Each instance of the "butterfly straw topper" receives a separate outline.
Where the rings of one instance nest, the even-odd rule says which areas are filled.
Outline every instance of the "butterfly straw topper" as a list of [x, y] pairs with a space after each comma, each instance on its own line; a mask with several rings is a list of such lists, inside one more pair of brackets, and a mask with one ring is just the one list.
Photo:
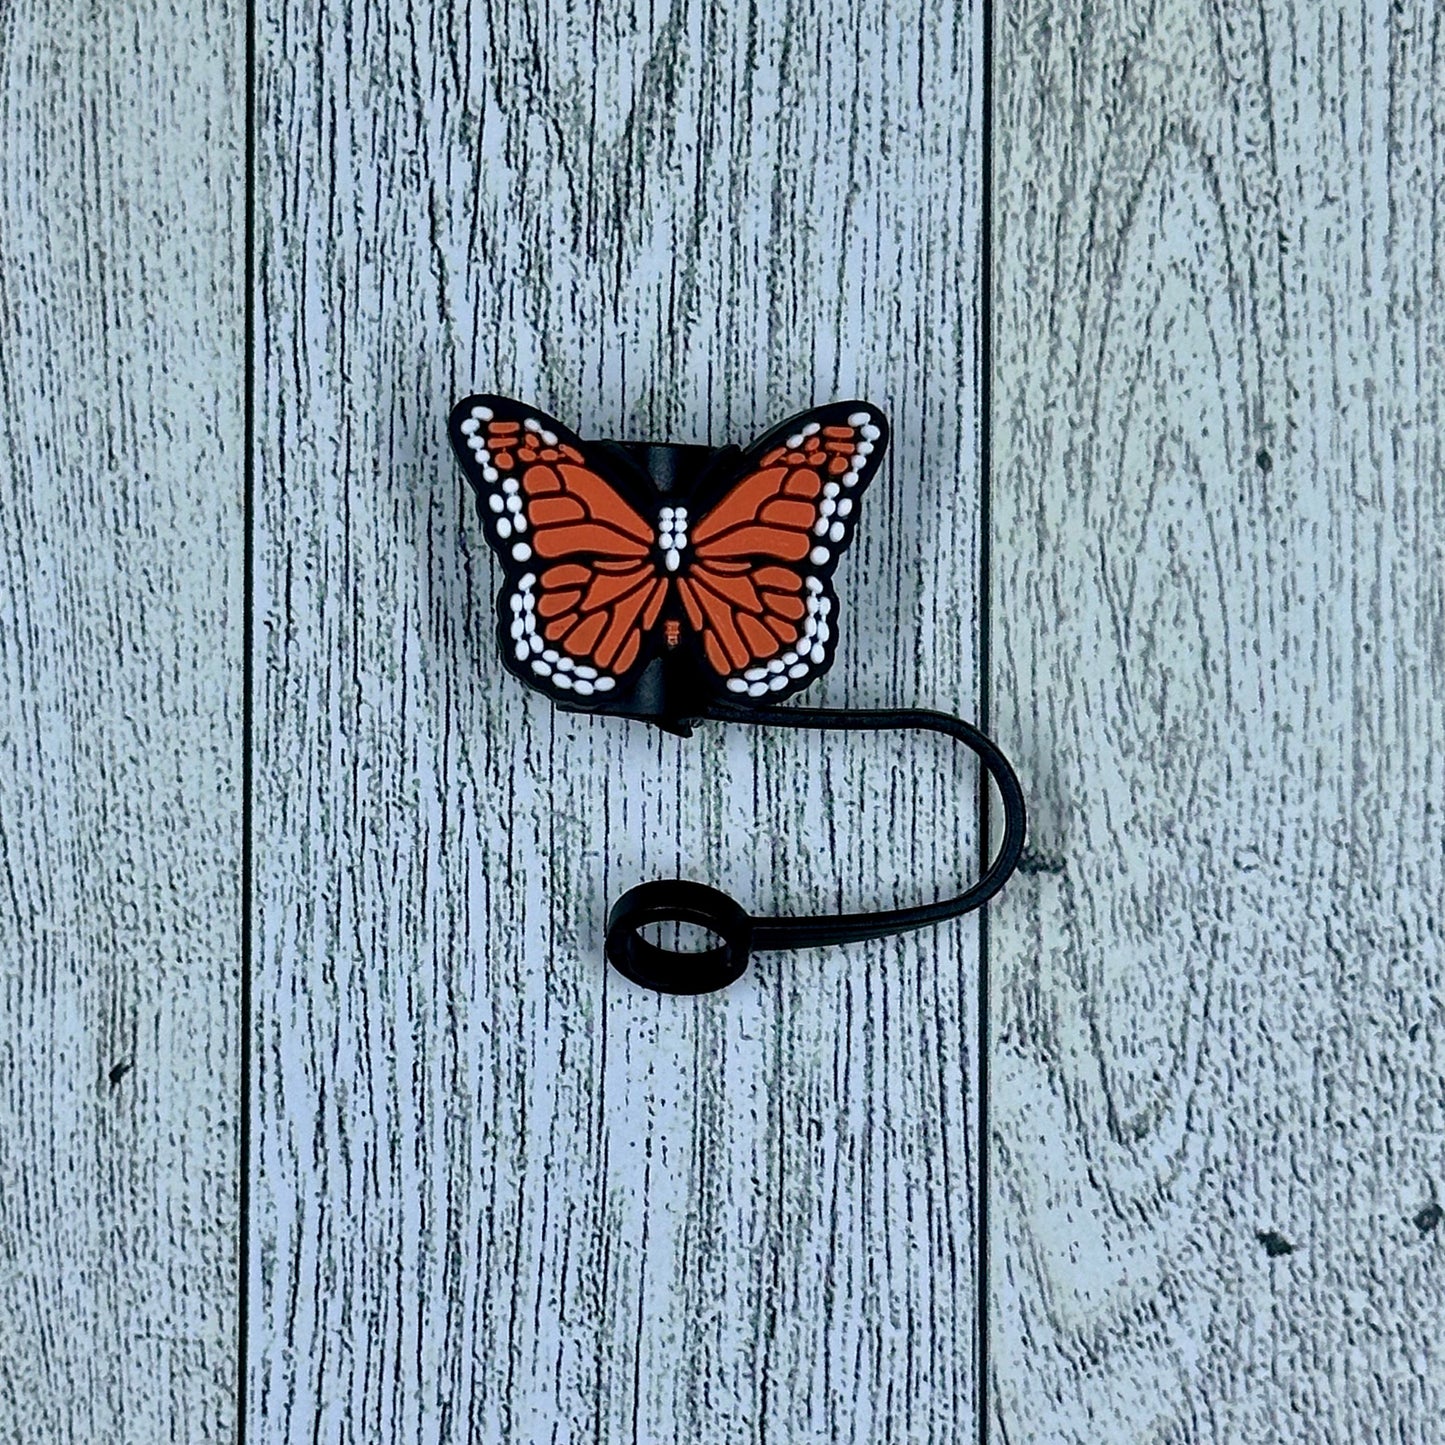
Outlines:
[[[888, 426], [881, 412], [864, 401], [835, 402], [802, 412], [744, 448], [586, 440], [537, 408], [497, 395], [473, 395], [452, 409], [449, 432], [505, 578], [498, 600], [498, 641], [506, 668], [564, 709], [640, 718], [686, 737], [703, 718], [794, 727], [864, 730], [924, 728], [950, 735], [975, 751], [1000, 790], [1005, 810], [1004, 842], [983, 877], [959, 897], [916, 907], [818, 918], [750, 918], [732, 899], [702, 884], [667, 879], [630, 889], [612, 909], [607, 929], [607, 957], [629, 979], [663, 992], [698, 993], [722, 987], [744, 972], [751, 947], [791, 948], [868, 938], [940, 921], [977, 907], [1000, 888], [1016, 864], [1025, 836], [1023, 796], [1006, 758], [986, 736], [958, 717], [922, 710], [872, 712], [776, 707], [829, 669], [836, 651], [838, 608], [832, 575], [854, 536], [862, 498], [887, 452]], [[720, 946], [700, 952], [667, 950], [643, 938], [637, 930], [657, 922], [699, 923], [720, 937]]]
[[782, 701], [825, 672], [834, 658], [838, 602], [830, 577], [852, 539], [862, 497], [886, 453], [888, 430], [882, 413], [863, 402], [843, 402], [812, 409], [773, 429], [747, 449], [588, 442], [537, 409], [503, 397], [474, 395], [453, 409], [452, 443], [477, 496], [487, 535], [506, 573], [499, 618], [502, 655], [511, 672], [565, 708], [640, 716], [685, 735], [716, 696], [753, 703]]

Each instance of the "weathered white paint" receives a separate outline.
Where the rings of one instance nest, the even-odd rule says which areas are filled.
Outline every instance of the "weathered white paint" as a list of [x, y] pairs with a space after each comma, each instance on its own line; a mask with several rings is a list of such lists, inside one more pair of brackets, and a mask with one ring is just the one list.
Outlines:
[[[734, 440], [811, 400], [858, 392], [890, 410], [898, 440], [842, 575], [843, 651], [826, 700], [973, 707], [978, 22], [930, 3], [905, 11], [800, 3], [749, 16], [680, 0], [668, 10], [260, 7], [256, 984], [249, 1424], [252, 1440], [957, 1440], [973, 1433], [973, 929], [759, 962], [735, 991], [692, 1003], [638, 994], [600, 965], [606, 901], [637, 878], [680, 870], [781, 908], [917, 896], [971, 851], [972, 773], [931, 744], [706, 733], [688, 743], [556, 715], [503, 678], [490, 653], [492, 568], [443, 443], [446, 407], [465, 388], [491, 384], [618, 435]], [[1445, 1412], [1432, 1329], [1442, 1310], [1440, 1211], [1445, 1145], [1439, 742], [1444, 736], [1440, 18], [1431, 7], [1093, 7], [1084, 21], [1014, 0], [996, 8], [995, 732], [1021, 760], [1035, 814], [1030, 870], [993, 910], [992, 1438], [1016, 1441], [1430, 1440]], [[240, 578], [243, 21], [235, 8], [100, 7], [80, 16], [33, 4], [0, 20], [0, 366], [8, 479], [0, 505], [0, 937], [0, 1431], [42, 1441], [225, 1439], [235, 1414]]]
[[762, 910], [923, 898], [973, 867], [974, 767], [925, 742], [754, 735], [714, 728], [685, 744], [628, 724], [559, 715], [504, 674], [492, 652], [494, 569], [444, 440], [450, 402], [477, 387], [527, 398], [592, 435], [738, 441], [811, 401], [862, 394], [891, 413], [896, 442], [844, 569], [841, 660], [819, 700], [974, 708], [979, 121], [977, 18], [934, 0], [888, 8], [811, 0], [740, 12], [688, 0], [663, 7], [436, 3], [316, 8], [273, 1], [259, 7], [260, 434], [258, 439], [255, 1072], [249, 1411], [253, 1440], [955, 1441], [973, 1430], [975, 928], [968, 924], [877, 946], [760, 958], [742, 985], [692, 1002], [649, 996], [604, 971], [600, 941], [607, 901], [630, 882], [676, 871], [716, 882]]
[[0, 1437], [34, 1442], [191, 1442], [226, 1439], [235, 1423], [241, 635], [241, 8], [233, 3], [140, 4], [8, 4], [0, 18], [0, 456], [0, 858]]
[[1445, 643], [1441, 220], [1445, 39], [1439, 6], [1104, 4], [1069, 22], [1052, 5], [1020, 1], [1001, 8], [997, 75], [996, 723], [1017, 744], [1034, 807], [1034, 874], [993, 917], [993, 1438], [1014, 1441], [1440, 1441], [1445, 1401], [1437, 1326], [1445, 1310], [1445, 1245], [1435, 1202], [1445, 1188], [1445, 973], [1441, 937]]

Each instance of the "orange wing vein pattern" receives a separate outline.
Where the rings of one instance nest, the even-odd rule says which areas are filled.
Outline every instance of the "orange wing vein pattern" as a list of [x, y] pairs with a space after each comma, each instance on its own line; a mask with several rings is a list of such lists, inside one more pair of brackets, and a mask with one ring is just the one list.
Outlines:
[[535, 417], [502, 420], [480, 405], [461, 426], [484, 480], [497, 546], [519, 564], [535, 563], [521, 575], [509, 599], [512, 643], [518, 661], [559, 689], [583, 696], [609, 691], [637, 660], [643, 639], [655, 624], [668, 588], [654, 558], [655, 530], [602, 478], [589, 468], [579, 448], [562, 440]]
[[701, 637], [705, 657], [730, 691], [756, 697], [800, 686], [828, 664], [834, 599], [822, 576], [852, 539], [857, 492], [873, 469], [871, 458], [881, 434], [880, 418], [869, 410], [849, 414], [846, 424], [812, 421], [760, 458], [754, 471], [745, 477], [690, 531], [691, 553], [676, 583], [689, 622]]

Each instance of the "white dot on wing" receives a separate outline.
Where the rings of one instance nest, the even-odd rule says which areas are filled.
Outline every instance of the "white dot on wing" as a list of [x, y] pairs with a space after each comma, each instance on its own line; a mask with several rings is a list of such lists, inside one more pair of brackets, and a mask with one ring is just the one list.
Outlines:
[[615, 687], [616, 679], [612, 677], [603, 675], [597, 678], [594, 686], [596, 691], [603, 692], [612, 690]]
[[543, 429], [541, 423], [534, 418], [527, 417], [524, 421], [523, 425], [527, 431], [540, 434]]
[[748, 683], [741, 678], [737, 677], [727, 679], [726, 686], [728, 690], [737, 693], [744, 693], [748, 691]]
[[787, 438], [785, 444], [787, 448], [794, 449], [802, 445], [804, 439], [802, 433], [798, 433]]
[[841, 522], [834, 521], [828, 529], [829, 540], [836, 544], [842, 541], [845, 529]]
[[472, 411], [472, 417], [480, 421], [491, 421], [494, 417], [494, 412], [490, 408], [483, 406], [475, 406]]
[[514, 544], [511, 550], [511, 554], [514, 559], [520, 562], [529, 560], [532, 554], [530, 546], [523, 542], [519, 542]]
[[512, 534], [512, 529], [510, 521], [505, 517], [499, 517], [496, 523], [496, 529], [498, 536], [504, 540], [509, 539]]
[[460, 429], [463, 434], [469, 437], [479, 430], [480, 422], [474, 414], [461, 423]]
[[493, 493], [488, 496], [488, 506], [493, 513], [501, 513], [504, 509], [504, 504], [503, 499], [499, 494]]
[[818, 433], [820, 429], [820, 423], [815, 421], [807, 423], [802, 429], [802, 435], [805, 437], [814, 435]]
[[881, 434], [880, 430], [876, 425], [870, 424], [861, 425], [861, 434], [865, 441], [870, 442], [877, 440]]
[[872, 420], [871, 413], [864, 411], [859, 411], [849, 415], [847, 419], [848, 424], [857, 427], [863, 427], [869, 424]]
[[821, 566], [828, 562], [830, 554], [826, 548], [819, 546], [813, 548], [809, 555], [809, 559], [814, 565]]

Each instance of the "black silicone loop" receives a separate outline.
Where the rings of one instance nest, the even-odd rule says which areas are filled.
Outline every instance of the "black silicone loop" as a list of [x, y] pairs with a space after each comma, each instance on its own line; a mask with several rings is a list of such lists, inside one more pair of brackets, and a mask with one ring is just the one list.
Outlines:
[[[726, 894], [702, 884], [683, 880], [660, 880], [633, 887], [619, 898], [609, 913], [606, 938], [607, 958], [616, 969], [637, 984], [667, 994], [699, 994], [723, 988], [741, 976], [748, 964], [752, 921], [740, 906]], [[640, 937], [638, 930], [658, 922], [677, 922], [701, 925], [722, 939], [721, 945], [704, 951], [687, 952], [664, 949]]]
[[[1001, 750], [981, 731], [959, 718], [929, 710], [840, 711], [811, 708], [750, 709], [716, 703], [708, 712], [709, 719], [755, 725], [838, 730], [923, 729], [950, 736], [974, 751], [999, 789], [1004, 813], [1003, 839], [993, 860], [981, 878], [958, 896], [927, 904], [873, 912], [805, 917], [751, 918], [735, 901], [712, 887], [684, 880], [660, 880], [638, 886], [623, 894], [609, 914], [606, 942], [608, 960], [634, 982], [664, 993], [693, 994], [715, 991], [736, 980], [746, 969], [751, 948], [772, 950], [826, 946], [874, 938], [939, 923], [977, 909], [1001, 889], [1018, 864], [1026, 836], [1026, 806], [1016, 774]], [[664, 949], [638, 937], [637, 930], [649, 924], [668, 921], [702, 925], [723, 940], [721, 945], [701, 953]]]

